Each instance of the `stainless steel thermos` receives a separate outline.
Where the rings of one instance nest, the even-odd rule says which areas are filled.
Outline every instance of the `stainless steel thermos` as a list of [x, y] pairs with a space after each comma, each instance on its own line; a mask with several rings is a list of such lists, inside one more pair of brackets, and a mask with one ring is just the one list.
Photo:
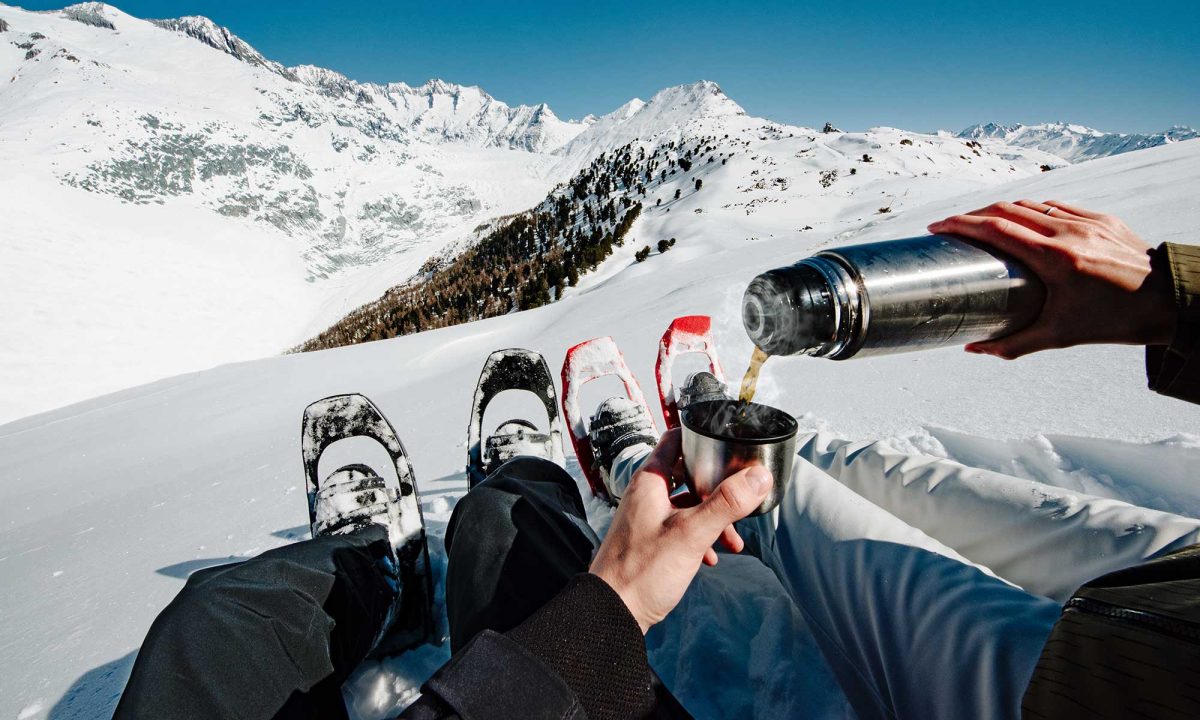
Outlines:
[[1046, 291], [1038, 278], [1019, 262], [990, 249], [955, 236], [933, 235], [843, 247], [822, 251], [797, 263], [760, 274], [750, 283], [743, 297], [743, 324], [752, 342], [770, 355], [809, 355], [840, 360], [858, 356], [885, 354], [981, 341], [1010, 334], [1034, 321], [1041, 309]]

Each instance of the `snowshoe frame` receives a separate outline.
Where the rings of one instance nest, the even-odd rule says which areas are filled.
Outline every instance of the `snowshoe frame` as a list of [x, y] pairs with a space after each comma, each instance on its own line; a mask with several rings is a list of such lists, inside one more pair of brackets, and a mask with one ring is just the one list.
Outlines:
[[415, 476], [405, 449], [394, 429], [374, 404], [362, 394], [342, 394], [328, 397], [310, 404], [303, 413], [301, 449], [307, 490], [310, 527], [316, 523], [315, 498], [320, 485], [318, 469], [321, 456], [328, 447], [339, 440], [355, 437], [368, 437], [381, 444], [392, 460], [399, 483], [394, 495], [402, 518], [416, 518], [416, 524], [404, 523], [409, 529], [405, 538], [390, 538], [396, 547], [398, 577], [401, 595], [390, 630], [373, 652], [372, 656], [388, 656], [436, 639], [433, 612], [433, 582], [422, 513], [418, 499]]
[[562, 370], [563, 395], [562, 404], [572, 442], [579, 464], [594, 494], [599, 497], [608, 499], [608, 494], [596, 464], [593, 450], [588, 434], [588, 422], [580, 406], [580, 392], [582, 387], [593, 380], [610, 375], [616, 375], [624, 385], [627, 397], [634, 402], [643, 406], [653, 426], [654, 421], [639, 384], [627, 365], [621, 352], [613, 339], [607, 335], [577, 344], [567, 351]]
[[506, 390], [525, 390], [537, 396], [546, 410], [549, 426], [546, 449], [551, 460], [561, 465], [565, 464], [562, 435], [562, 424], [552, 375], [543, 356], [536, 351], [519, 348], [496, 350], [486, 360], [476, 387], [468, 427], [468, 456], [466, 468], [469, 488], [484, 480], [493, 469], [484, 457], [482, 421], [487, 407], [495, 396]]
[[664, 333], [659, 343], [655, 374], [660, 402], [664, 420], [668, 429], [678, 427], [680, 423], [677, 395], [673, 383], [672, 370], [675, 359], [681, 355], [696, 353], [704, 354], [708, 358], [709, 369], [719, 382], [725, 384], [725, 378], [718, 358], [712, 333], [711, 317], [703, 315], [676, 317]]

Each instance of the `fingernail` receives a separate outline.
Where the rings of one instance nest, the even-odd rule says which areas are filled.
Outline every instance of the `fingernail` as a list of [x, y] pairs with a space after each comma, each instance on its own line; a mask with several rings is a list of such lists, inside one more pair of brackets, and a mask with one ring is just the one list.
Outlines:
[[770, 488], [772, 480], [771, 474], [765, 467], [759, 466], [755, 466], [748, 471], [747, 475], [751, 488], [758, 493], [764, 493]]

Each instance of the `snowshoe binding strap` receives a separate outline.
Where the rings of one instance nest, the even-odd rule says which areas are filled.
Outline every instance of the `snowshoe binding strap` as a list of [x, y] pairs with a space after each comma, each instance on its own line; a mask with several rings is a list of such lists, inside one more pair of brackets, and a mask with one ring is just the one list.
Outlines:
[[521, 419], [514, 419], [501, 424], [484, 442], [483, 455], [483, 471], [488, 475], [509, 460], [522, 456], [541, 457], [555, 461], [546, 448], [553, 447], [555, 441], [550, 434], [538, 432], [536, 426], [529, 422]]
[[603, 401], [593, 416], [588, 431], [588, 436], [594, 456], [594, 469], [604, 480], [610, 498], [616, 499], [622, 493], [613, 487], [608, 474], [615, 459], [624, 450], [635, 445], [643, 444], [651, 447], [657, 445], [658, 437], [651, 418], [644, 405], [638, 404], [627, 398], [618, 396]]
[[681, 414], [690, 404], [714, 400], [732, 399], [727, 394], [725, 384], [718, 380], [710, 371], [698, 371], [690, 374], [677, 392], [677, 404], [678, 410]]
[[313, 537], [353, 532], [369, 524], [376, 515], [387, 514], [389, 504], [395, 502], [394, 490], [388, 486], [386, 481], [365, 465], [357, 464], [341, 468], [327, 477], [317, 492], [315, 521], [312, 527]]

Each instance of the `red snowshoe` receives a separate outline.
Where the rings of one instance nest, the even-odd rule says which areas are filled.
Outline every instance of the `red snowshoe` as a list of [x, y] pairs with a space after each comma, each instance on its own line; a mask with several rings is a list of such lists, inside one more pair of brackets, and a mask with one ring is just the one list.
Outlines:
[[[676, 317], [660, 340], [655, 372], [663, 416], [668, 429], [679, 427], [679, 410], [690, 402], [713, 397], [724, 397], [725, 379], [717, 354], [711, 328], [711, 317], [701, 315]], [[682, 387], [676, 390], [672, 377], [672, 367], [677, 356], [698, 353], [706, 355], [709, 363], [709, 372], [692, 373]]]
[[641, 425], [648, 427], [653, 439], [657, 438], [658, 432], [639, 384], [625, 362], [622, 354], [611, 337], [606, 336], [581, 343], [568, 350], [562, 369], [563, 397], [562, 406], [577, 459], [594, 494], [611, 501], [615, 500], [605, 485], [602, 465], [590, 438], [588, 417], [580, 407], [580, 391], [585, 384], [601, 377], [615, 375], [623, 382], [629, 404], [622, 409], [644, 415]]

